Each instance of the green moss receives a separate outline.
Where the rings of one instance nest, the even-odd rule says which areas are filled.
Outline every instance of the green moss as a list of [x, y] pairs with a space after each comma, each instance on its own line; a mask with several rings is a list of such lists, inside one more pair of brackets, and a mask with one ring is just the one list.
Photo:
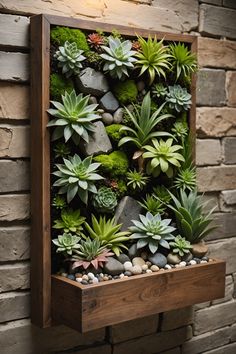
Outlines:
[[136, 101], [137, 96], [138, 92], [135, 82], [132, 80], [128, 80], [126, 81], [117, 83], [114, 89], [114, 93], [117, 98], [121, 104], [127, 104]]
[[113, 124], [111, 125], [106, 127], [106, 131], [108, 135], [114, 142], [118, 142], [126, 133], [125, 131], [120, 131], [120, 130], [123, 125], [119, 124]]
[[118, 182], [117, 180], [118, 186], [117, 192], [116, 192], [118, 197], [123, 197], [127, 192], [127, 185], [125, 181], [123, 180], [119, 180]]
[[55, 73], [50, 75], [50, 93], [51, 97], [55, 100], [61, 100], [61, 95], [65, 93], [65, 91], [69, 92], [70, 93], [74, 88], [74, 86], [72, 80], [68, 79], [67, 79], [63, 76]]
[[112, 176], [126, 175], [129, 165], [128, 159], [125, 153], [121, 151], [115, 151], [108, 155], [102, 154], [95, 157], [94, 158], [95, 161], [101, 163], [101, 166], [99, 167], [103, 172], [108, 173]]
[[71, 43], [74, 42], [76, 43], [79, 49], [86, 51], [90, 50], [85, 35], [81, 30], [77, 29], [72, 29], [67, 27], [57, 26], [51, 30], [51, 39], [54, 44], [59, 45], [64, 45], [65, 42], [68, 41]]
[[94, 67], [95, 69], [100, 70], [102, 69], [103, 61], [103, 60], [100, 55], [96, 52], [92, 51], [87, 51], [85, 55], [90, 66]]

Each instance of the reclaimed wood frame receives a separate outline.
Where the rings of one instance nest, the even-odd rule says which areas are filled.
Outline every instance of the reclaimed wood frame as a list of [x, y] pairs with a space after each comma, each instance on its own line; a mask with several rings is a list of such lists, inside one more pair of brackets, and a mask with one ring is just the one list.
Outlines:
[[[188, 43], [191, 47], [191, 52], [197, 52], [197, 37], [188, 35], [164, 33], [151, 30], [99, 23], [91, 21], [48, 15], [36, 15], [31, 18], [31, 147], [32, 154], [31, 163], [31, 219], [32, 223], [31, 244], [31, 317], [34, 324], [41, 327], [49, 327], [53, 321], [67, 325], [82, 332], [129, 320], [218, 298], [224, 297], [225, 262], [217, 260], [209, 263], [150, 274], [137, 276], [125, 280], [120, 279], [95, 285], [85, 286], [60, 276], [51, 275], [51, 226], [50, 203], [50, 136], [47, 128], [48, 118], [47, 110], [49, 105], [50, 49], [50, 28], [54, 25], [58, 25], [90, 30], [101, 29], [109, 33], [115, 28], [123, 35], [131, 36], [140, 35], [145, 37], [149, 35], [156, 35], [158, 39], [164, 38], [168, 41], [176, 41]], [[190, 112], [190, 130], [195, 137], [196, 93], [196, 76], [193, 74], [191, 88], [192, 99], [193, 103]]]

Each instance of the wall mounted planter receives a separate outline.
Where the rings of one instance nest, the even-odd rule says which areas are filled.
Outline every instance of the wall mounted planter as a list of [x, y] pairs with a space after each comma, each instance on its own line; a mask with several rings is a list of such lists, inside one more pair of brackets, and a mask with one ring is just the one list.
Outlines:
[[[50, 198], [51, 186], [50, 177], [51, 173], [50, 166], [50, 137], [47, 125], [49, 118], [47, 113], [50, 103], [49, 85], [50, 71], [50, 30], [52, 25], [65, 26], [87, 30], [101, 29], [109, 33], [115, 28], [122, 34], [131, 37], [137, 34], [144, 37], [155, 35], [160, 39], [164, 37], [166, 41], [176, 41], [188, 43], [194, 53], [197, 49], [197, 38], [192, 36], [171, 34], [99, 23], [45, 15], [38, 15], [31, 18], [31, 121], [32, 157], [31, 161], [32, 181], [31, 203], [32, 209], [31, 266], [32, 271], [31, 280], [32, 293], [31, 298], [32, 303], [31, 312], [32, 322], [36, 325], [43, 327], [50, 326], [53, 322], [67, 325], [82, 332], [138, 318], [219, 298], [224, 297], [225, 267], [225, 262], [218, 260], [214, 260], [204, 264], [199, 264], [188, 267], [162, 271], [155, 273], [134, 276], [128, 279], [119, 279], [87, 286], [82, 285], [61, 276], [51, 274], [51, 223]], [[193, 75], [191, 86], [192, 102], [189, 117], [189, 125], [193, 136], [195, 132], [195, 76]]]

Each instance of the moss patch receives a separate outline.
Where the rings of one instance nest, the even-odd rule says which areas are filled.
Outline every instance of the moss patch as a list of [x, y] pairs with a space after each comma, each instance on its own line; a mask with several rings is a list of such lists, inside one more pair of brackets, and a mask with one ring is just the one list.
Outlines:
[[89, 49], [85, 34], [80, 30], [78, 29], [72, 29], [67, 27], [55, 26], [51, 31], [51, 39], [54, 44], [63, 46], [66, 41], [69, 41], [70, 43], [74, 42], [76, 43], [78, 48], [85, 51], [88, 51]]
[[132, 80], [128, 80], [123, 82], [118, 82], [114, 88], [114, 93], [117, 98], [121, 104], [127, 104], [136, 101], [137, 96], [138, 92], [135, 82]]
[[61, 100], [61, 95], [64, 95], [65, 91], [69, 92], [70, 93], [74, 88], [74, 86], [72, 80], [68, 79], [67, 79], [63, 76], [55, 73], [50, 75], [50, 93], [51, 97], [55, 100]]
[[95, 161], [101, 163], [101, 166], [99, 167], [103, 172], [108, 173], [112, 176], [117, 176], [126, 174], [129, 167], [129, 162], [127, 157], [125, 153], [121, 151], [115, 151], [108, 155], [102, 154], [95, 157], [94, 158]]

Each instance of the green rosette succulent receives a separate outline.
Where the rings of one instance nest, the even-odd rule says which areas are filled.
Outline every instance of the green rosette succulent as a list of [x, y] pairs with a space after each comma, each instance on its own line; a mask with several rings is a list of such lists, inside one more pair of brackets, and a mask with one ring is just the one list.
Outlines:
[[58, 61], [58, 67], [62, 68], [62, 74], [63, 74], [68, 78], [73, 74], [77, 75], [82, 67], [82, 63], [81, 62], [86, 59], [86, 57], [82, 55], [83, 51], [83, 50], [78, 49], [78, 48], [75, 42], [71, 43], [70, 44], [67, 40], [62, 47], [60, 45], [58, 52], [57, 50], [54, 56]]
[[59, 253], [61, 252], [65, 254], [66, 255], [72, 255], [73, 251], [74, 251], [80, 248], [79, 241], [80, 241], [80, 237], [73, 235], [70, 233], [63, 233], [63, 235], [59, 235], [57, 239], [54, 239], [52, 240], [53, 244], [57, 246], [57, 248], [56, 252]]
[[170, 61], [172, 66], [172, 70], [175, 74], [176, 78], [176, 81], [181, 77], [185, 78], [190, 76], [191, 74], [197, 70], [197, 59], [195, 54], [190, 51], [184, 43], [174, 43], [169, 45], [169, 50], [171, 57], [170, 56]]
[[177, 111], [177, 112], [186, 111], [190, 109], [192, 103], [191, 98], [191, 94], [188, 93], [186, 88], [184, 88], [179, 85], [175, 85], [173, 86], [169, 86], [168, 88], [168, 92], [166, 96], [166, 101], [171, 109], [173, 109]]
[[189, 241], [188, 241], [184, 238], [179, 235], [175, 237], [175, 240], [170, 242], [169, 244], [171, 247], [173, 253], [177, 254], [181, 257], [185, 256], [184, 255], [189, 253], [192, 247]]
[[193, 191], [196, 187], [196, 168], [190, 166], [190, 167], [183, 169], [180, 170], [177, 175], [174, 181], [174, 186], [177, 190], [178, 189]]
[[98, 212], [103, 213], [112, 213], [117, 205], [117, 200], [116, 195], [112, 190], [111, 188], [105, 187], [101, 187], [95, 195], [93, 196], [92, 203], [94, 207]]
[[53, 208], [54, 206], [55, 208], [60, 210], [61, 208], [61, 210], [65, 208], [67, 205], [65, 199], [60, 196], [61, 195], [56, 195], [53, 199], [52, 204]]
[[154, 85], [153, 84], [152, 90], [153, 96], [159, 98], [163, 98], [163, 100], [166, 96], [168, 91], [166, 86], [165, 88], [165, 86], [161, 83], [158, 83]]
[[182, 141], [188, 134], [189, 129], [188, 128], [187, 122], [184, 122], [179, 121], [175, 122], [172, 129], [171, 130], [177, 138], [181, 140]]
[[149, 177], [146, 176], [145, 177], [143, 173], [136, 170], [131, 171], [127, 172], [127, 179], [128, 181], [127, 186], [129, 186], [134, 190], [143, 190], [144, 186], [145, 187], [149, 180]]
[[62, 229], [66, 233], [72, 232], [78, 234], [80, 234], [83, 229], [83, 226], [82, 226], [86, 219], [85, 217], [81, 216], [79, 208], [78, 210], [67, 209], [63, 209], [61, 212], [61, 219], [58, 219], [54, 221], [53, 229]]
[[147, 194], [145, 199], [142, 200], [142, 202], [139, 202], [140, 206], [147, 211], [148, 211], [154, 215], [158, 214], [162, 215], [165, 211], [166, 207], [159, 199], [154, 196], [156, 195], [149, 195]]

